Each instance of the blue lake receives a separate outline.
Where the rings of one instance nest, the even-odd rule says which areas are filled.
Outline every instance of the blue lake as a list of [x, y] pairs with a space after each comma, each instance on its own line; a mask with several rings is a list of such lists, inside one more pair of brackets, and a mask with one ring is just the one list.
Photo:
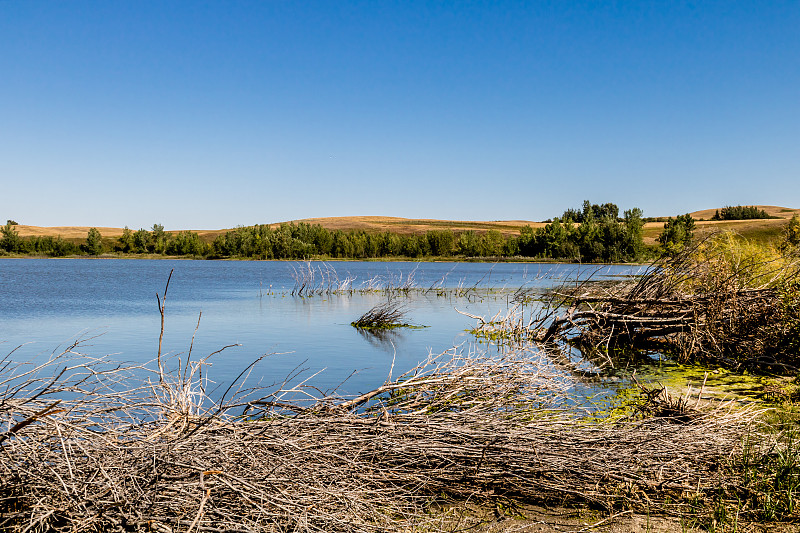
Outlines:
[[[163, 295], [170, 272], [174, 270], [167, 295], [164, 352], [173, 355], [186, 354], [194, 334], [193, 358], [197, 358], [236, 343], [212, 358], [211, 377], [219, 384], [227, 383], [256, 358], [269, 353], [249, 379], [269, 384], [282, 379], [298, 367], [309, 375], [319, 372], [312, 382], [322, 390], [335, 387], [346, 381], [340, 392], [360, 393], [384, 382], [394, 358], [396, 375], [429, 356], [457, 347], [466, 351], [475, 348], [475, 338], [467, 332], [476, 322], [456, 310], [489, 317], [506, 308], [516, 289], [538, 291], [578, 279], [615, 277], [638, 272], [640, 267], [514, 263], [448, 263], [348, 262], [306, 263], [245, 261], [125, 260], [83, 259], [0, 259], [0, 355], [11, 353], [14, 360], [34, 359], [55, 352], [77, 338], [85, 339], [77, 351], [96, 357], [110, 354], [113, 360], [143, 363], [156, 358], [161, 320], [156, 295]], [[412, 285], [417, 289], [394, 297], [403, 302], [409, 322], [427, 327], [419, 329], [397, 329], [380, 338], [359, 332], [349, 324], [364, 312], [387, 299], [385, 292], [328, 293], [302, 297], [292, 294], [299, 272], [314, 273], [313, 283], [349, 280], [352, 288]], [[478, 288], [464, 297], [435, 288]]]

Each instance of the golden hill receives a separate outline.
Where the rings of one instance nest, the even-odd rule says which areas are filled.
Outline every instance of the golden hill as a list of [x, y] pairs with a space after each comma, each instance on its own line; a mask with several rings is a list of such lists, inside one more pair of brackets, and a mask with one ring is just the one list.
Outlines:
[[[345, 217], [310, 218], [270, 224], [271, 227], [276, 227], [285, 222], [318, 224], [330, 230], [361, 230], [371, 232], [389, 231], [402, 234], [422, 234], [430, 230], [451, 229], [455, 231], [473, 230], [479, 232], [483, 232], [494, 229], [505, 235], [517, 234], [525, 224], [540, 228], [544, 223], [523, 220], [503, 221], [457, 221], [426, 219], [409, 219], [394, 217], [366, 216]], [[90, 226], [68, 226], [44, 227], [25, 225], [17, 225], [16, 229], [20, 236], [58, 236], [70, 240], [85, 240]], [[96, 227], [104, 238], [116, 238], [122, 235], [123, 228]], [[231, 230], [221, 229], [219, 230], [202, 230], [196, 231], [203, 240], [211, 241], [218, 235]], [[176, 229], [167, 233], [177, 233]]]
[[[756, 205], [758, 209], [764, 210], [767, 214], [780, 218], [772, 219], [738, 220], [718, 221], [710, 220], [718, 208], [701, 210], [690, 213], [692, 217], [696, 219], [697, 233], [701, 234], [709, 232], [732, 230], [746, 238], [761, 241], [779, 237], [788, 220], [795, 214], [800, 215], [800, 209], [776, 206]], [[644, 242], [651, 245], [656, 243], [656, 237], [663, 231], [664, 222], [651, 222], [644, 225]]]
[[[395, 217], [367, 216], [351, 216], [301, 219], [286, 222], [318, 224], [330, 230], [361, 230], [371, 232], [389, 231], [404, 234], [422, 234], [431, 230], [450, 229], [457, 232], [471, 230], [481, 233], [490, 230], [500, 231], [505, 236], [518, 234], [522, 226], [542, 227], [545, 223], [523, 220], [489, 221], [464, 221], [429, 219], [410, 219]], [[779, 235], [788, 218], [795, 214], [800, 215], [800, 209], [796, 209], [777, 206], [757, 206], [769, 214], [781, 218], [762, 220], [710, 221], [717, 208], [697, 211], [690, 214], [697, 219], [698, 230], [734, 230], [747, 237], [760, 238]], [[76, 242], [84, 240], [90, 227], [86, 226], [67, 226], [45, 227], [26, 225], [17, 225], [16, 229], [20, 236], [58, 236]], [[645, 225], [645, 243], [654, 244], [656, 236], [663, 230], [663, 222], [650, 222]], [[105, 239], [113, 239], [122, 235], [123, 228], [105, 227], [96, 227]], [[228, 228], [218, 230], [195, 230], [204, 241], [212, 241], [216, 236], [230, 230]], [[271, 223], [271, 227], [277, 227], [282, 223]], [[176, 229], [168, 233], [177, 233]]]
[[[800, 209], [795, 209], [777, 206], [757, 205], [755, 207], [766, 212], [768, 215], [778, 217], [784, 219], [791, 219], [792, 216], [796, 214], [800, 217]], [[709, 221], [714, 215], [718, 208], [714, 209], [709, 209], [697, 211], [690, 213], [692, 217], [699, 220], [702, 219]]]

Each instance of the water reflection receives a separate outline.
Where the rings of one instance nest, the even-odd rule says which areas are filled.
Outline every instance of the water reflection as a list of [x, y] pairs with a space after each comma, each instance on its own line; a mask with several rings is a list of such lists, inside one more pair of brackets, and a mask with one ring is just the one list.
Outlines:
[[397, 347], [403, 342], [404, 338], [403, 330], [407, 328], [394, 328], [390, 329], [382, 328], [359, 328], [354, 328], [363, 339], [367, 341], [370, 345], [387, 353], [392, 354], [397, 353]]

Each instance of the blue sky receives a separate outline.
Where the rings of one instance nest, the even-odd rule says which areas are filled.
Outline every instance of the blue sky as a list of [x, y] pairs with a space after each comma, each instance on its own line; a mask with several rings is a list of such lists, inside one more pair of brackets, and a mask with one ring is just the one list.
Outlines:
[[35, 225], [76, 225], [148, 227], [160, 222], [168, 229], [219, 228], [321, 216], [373, 215], [471, 220], [546, 219], [588, 200], [642, 208], [647, 216], [671, 215], [724, 205], [761, 204], [800, 207], [800, 2], [622, 2], [204, 1], [0, 1], [0, 218]]

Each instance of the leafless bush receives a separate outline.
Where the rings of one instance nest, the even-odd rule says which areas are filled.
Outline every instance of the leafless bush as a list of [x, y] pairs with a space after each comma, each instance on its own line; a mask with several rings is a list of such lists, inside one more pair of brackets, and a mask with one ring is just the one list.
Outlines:
[[403, 305], [396, 301], [389, 301], [374, 306], [363, 314], [356, 320], [351, 323], [354, 327], [365, 329], [370, 328], [390, 328], [406, 326], [409, 325], [404, 322], [407, 312]]
[[355, 291], [353, 284], [356, 278], [350, 275], [340, 278], [335, 268], [326, 263], [314, 264], [308, 261], [307, 263], [294, 265], [292, 275], [295, 283], [290, 295], [305, 297], [320, 295], [343, 294], [351, 294]]
[[334, 267], [326, 263], [315, 264], [311, 262], [292, 266], [292, 276], [295, 282], [290, 294], [294, 296], [308, 297], [312, 296], [341, 294], [350, 295], [357, 293], [367, 293], [382, 292], [388, 294], [393, 294], [397, 293], [406, 294], [418, 288], [415, 279], [416, 268], [406, 274], [381, 276], [377, 275], [356, 284], [356, 277], [349, 274], [341, 279]]

